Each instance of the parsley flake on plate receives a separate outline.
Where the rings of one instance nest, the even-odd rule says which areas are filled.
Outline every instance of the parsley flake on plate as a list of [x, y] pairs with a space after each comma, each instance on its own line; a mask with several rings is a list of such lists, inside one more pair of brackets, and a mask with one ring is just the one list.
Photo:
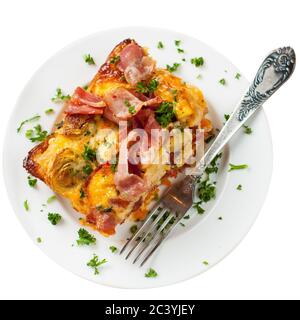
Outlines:
[[28, 185], [31, 187], [35, 187], [37, 183], [37, 179], [34, 178], [30, 176], [27, 177]]
[[166, 67], [168, 71], [172, 73], [173, 72], [177, 71], [181, 64], [176, 62], [175, 63], [174, 62], [172, 66], [171, 66], [167, 64]]
[[243, 125], [244, 131], [244, 133], [249, 134], [253, 133], [252, 132], [252, 131], [251, 127], [247, 126], [248, 125]]
[[62, 90], [61, 88], [57, 88], [56, 90], [56, 94], [52, 98], [51, 100], [56, 103], [58, 103], [65, 102], [65, 101], [70, 99], [71, 98], [70, 95], [65, 95]]
[[205, 202], [205, 203], [215, 198], [216, 194], [216, 188], [214, 184], [210, 182], [208, 178], [199, 183], [198, 188], [198, 194], [200, 202], [201, 203]]
[[236, 73], [235, 78], [239, 80], [241, 76], [241, 74], [240, 73]]
[[25, 200], [23, 204], [26, 211], [29, 211], [29, 207], [28, 200]]
[[99, 271], [99, 267], [104, 264], [108, 262], [107, 261], [106, 259], [102, 259], [100, 262], [98, 256], [94, 254], [92, 259], [87, 263], [87, 266], [92, 267], [90, 268], [94, 269], [94, 275], [98, 275], [100, 273]]
[[204, 65], [204, 58], [202, 57], [195, 57], [191, 59], [191, 64], [196, 65], [194, 66], [199, 67]]
[[181, 45], [181, 40], [175, 40], [174, 42], [177, 47]]
[[228, 114], [224, 114], [224, 117], [225, 121], [228, 121], [230, 117], [230, 115]]
[[32, 117], [21, 122], [21, 123], [17, 129], [18, 134], [19, 133], [24, 125], [27, 123], [39, 120], [41, 117], [40, 115], [36, 115]]
[[44, 141], [47, 137], [48, 136], [48, 132], [47, 131], [42, 129], [41, 125], [40, 124], [36, 126], [35, 125], [34, 129], [28, 129], [25, 134], [26, 138], [27, 138], [32, 142], [40, 142]]
[[116, 253], [118, 249], [116, 249], [118, 248], [114, 246], [110, 246], [109, 249], [110, 249], [112, 253]]
[[48, 220], [50, 221], [52, 225], [56, 225], [61, 221], [62, 217], [60, 214], [56, 213], [48, 213]]
[[196, 209], [198, 214], [200, 214], [200, 215], [204, 213], [206, 211], [201, 207], [200, 203], [201, 205], [200, 201], [195, 203], [194, 202], [193, 208], [194, 208]]
[[154, 278], [158, 276], [158, 273], [152, 268], [151, 267], [145, 275], [146, 278]]
[[56, 201], [56, 195], [54, 195], [50, 196], [47, 200], [47, 204], [49, 204], [53, 202], [55, 199]]
[[242, 186], [243, 185], [239, 184], [236, 189], [240, 191], [242, 190]]
[[226, 84], [226, 80], [223, 78], [219, 80], [219, 82], [221, 85], [225, 85]]
[[163, 49], [164, 47], [164, 45], [160, 40], [157, 45], [158, 50], [159, 49]]
[[54, 113], [54, 109], [50, 108], [46, 110], [45, 109], [45, 114], [49, 115]]
[[248, 165], [246, 164], [236, 165], [229, 163], [230, 169], [229, 167], [229, 172], [232, 171], [236, 170], [240, 170], [248, 168]]
[[84, 54], [84, 60], [87, 64], [91, 65], [95, 65], [95, 62], [93, 58], [90, 54], [86, 54], [85, 56]]
[[79, 240], [78, 238], [77, 243], [79, 246], [84, 245], [96, 244], [96, 238], [86, 230], [82, 228], [80, 228], [78, 232]]
[[205, 259], [202, 263], [203, 265], [208, 266], [209, 264]]

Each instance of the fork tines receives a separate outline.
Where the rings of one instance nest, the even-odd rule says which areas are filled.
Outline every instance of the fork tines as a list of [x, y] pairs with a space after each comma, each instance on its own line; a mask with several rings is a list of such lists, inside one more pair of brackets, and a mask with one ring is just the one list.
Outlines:
[[[143, 266], [147, 260], [151, 257], [156, 250], [163, 241], [175, 226], [177, 221], [176, 214], [172, 212], [166, 208], [160, 203], [151, 211], [147, 219], [141, 227], [127, 242], [121, 250], [120, 254], [127, 252], [125, 258], [127, 261], [132, 255], [133, 259], [132, 263], [135, 264], [138, 260], [143, 259], [140, 266]], [[128, 249], [129, 251], [125, 250]]]

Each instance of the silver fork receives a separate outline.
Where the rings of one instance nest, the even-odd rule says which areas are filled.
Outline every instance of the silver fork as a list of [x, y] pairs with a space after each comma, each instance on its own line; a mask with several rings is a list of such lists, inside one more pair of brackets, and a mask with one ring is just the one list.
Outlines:
[[156, 204], [139, 230], [129, 239], [120, 252], [121, 255], [128, 250], [125, 260], [134, 255], [133, 264], [142, 259], [140, 266], [143, 266], [180, 222], [193, 203], [196, 184], [199, 178], [203, 173], [205, 169], [231, 138], [244, 124], [282, 84], [286, 82], [294, 71], [296, 60], [295, 51], [290, 47], [282, 47], [272, 52], [265, 58], [248, 90], [235, 109], [215, 140], [209, 148], [191, 175], [185, 177], [170, 187]]

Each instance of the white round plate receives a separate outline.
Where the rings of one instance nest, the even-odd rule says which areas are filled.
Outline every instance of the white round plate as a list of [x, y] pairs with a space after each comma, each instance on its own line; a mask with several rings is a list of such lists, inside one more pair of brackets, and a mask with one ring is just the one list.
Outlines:
[[[112, 244], [120, 249], [128, 234], [129, 224], [125, 223], [118, 230], [118, 236], [106, 238], [90, 230], [97, 238], [97, 246], [81, 247], [76, 246], [77, 232], [80, 227], [78, 220], [80, 215], [71, 208], [67, 201], [60, 198], [47, 205], [46, 200], [54, 193], [39, 180], [36, 188], [29, 188], [27, 181], [27, 174], [22, 165], [22, 161], [33, 145], [25, 136], [25, 131], [34, 124], [26, 124], [21, 132], [17, 134], [16, 129], [21, 121], [39, 113], [42, 116], [40, 122], [44, 129], [51, 130], [56, 115], [44, 115], [45, 109], [53, 107], [57, 114], [61, 106], [52, 103], [51, 98], [59, 86], [64, 92], [71, 93], [76, 86], [86, 84], [94, 75], [114, 46], [124, 39], [133, 38], [141, 45], [149, 48], [149, 52], [157, 61], [159, 66], [180, 62], [181, 66], [176, 74], [185, 80], [201, 88], [209, 105], [211, 116], [216, 127], [220, 126], [224, 120], [224, 114], [230, 114], [248, 86], [248, 82], [242, 75], [240, 79], [234, 78], [238, 70], [228, 59], [198, 40], [176, 32], [161, 29], [138, 27], [129, 27], [96, 33], [69, 45], [47, 61], [34, 75], [23, 90], [12, 113], [7, 129], [4, 151], [4, 175], [9, 198], [17, 216], [30, 237], [46, 254], [63, 267], [85, 278], [98, 283], [115, 287], [128, 288], [146, 288], [162, 286], [185, 280], [200, 274], [218, 262], [234, 249], [248, 231], [256, 218], [265, 198], [270, 180], [272, 168], [272, 144], [268, 125], [264, 112], [260, 111], [249, 124], [254, 131], [250, 136], [241, 131], [234, 138], [224, 153], [218, 177], [217, 198], [207, 206], [205, 214], [186, 221], [186, 227], [179, 226], [144, 268], [139, 268], [108, 249]], [[95, 252], [101, 259], [106, 258], [108, 262], [102, 267], [99, 275], [94, 275], [93, 270], [86, 265]], [[63, 217], [63, 222], [56, 226], [52, 226], [47, 219], [48, 212], [59, 212]], [[248, 164], [249, 168], [244, 170], [228, 172], [228, 162], [236, 164]], [[197, 68], [190, 63], [190, 59], [202, 55], [205, 60], [204, 66]], [[83, 54], [91, 53], [95, 60], [97, 66], [88, 66], [83, 59]], [[150, 266], [158, 272], [158, 278], [145, 278], [145, 273]], [[174, 41], [181, 40], [181, 47], [185, 50], [185, 54], [178, 53]], [[30, 209], [27, 213], [24, 209], [23, 203], [27, 198]], [[159, 40], [166, 46], [162, 49], [156, 48]], [[221, 78], [227, 79], [225, 86], [218, 83]], [[239, 183], [243, 187], [242, 191], [236, 190]], [[42, 239], [42, 243], [37, 243], [38, 236]], [[186, 62], [180, 61], [184, 57]]]

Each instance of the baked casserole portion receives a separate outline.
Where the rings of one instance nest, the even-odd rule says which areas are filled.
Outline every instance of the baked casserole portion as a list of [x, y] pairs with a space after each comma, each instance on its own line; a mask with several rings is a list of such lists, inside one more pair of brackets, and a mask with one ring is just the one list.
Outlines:
[[24, 167], [32, 175], [40, 179], [58, 194], [68, 199], [76, 211], [84, 215], [83, 223], [96, 229], [106, 236], [115, 234], [117, 225], [130, 218], [141, 220], [147, 215], [149, 204], [157, 196], [159, 185], [171, 183], [168, 178], [174, 176], [185, 164], [141, 163], [118, 162], [120, 147], [124, 138], [119, 125], [125, 122], [129, 133], [136, 128], [142, 129], [150, 136], [151, 129], [196, 128], [203, 128], [206, 136], [210, 135], [212, 128], [211, 122], [206, 118], [207, 106], [201, 91], [194, 86], [187, 84], [167, 70], [156, 67], [156, 62], [149, 56], [147, 51], [131, 39], [126, 39], [115, 47], [86, 89], [78, 87], [63, 108], [63, 122], [44, 141], [30, 150], [24, 161]]

